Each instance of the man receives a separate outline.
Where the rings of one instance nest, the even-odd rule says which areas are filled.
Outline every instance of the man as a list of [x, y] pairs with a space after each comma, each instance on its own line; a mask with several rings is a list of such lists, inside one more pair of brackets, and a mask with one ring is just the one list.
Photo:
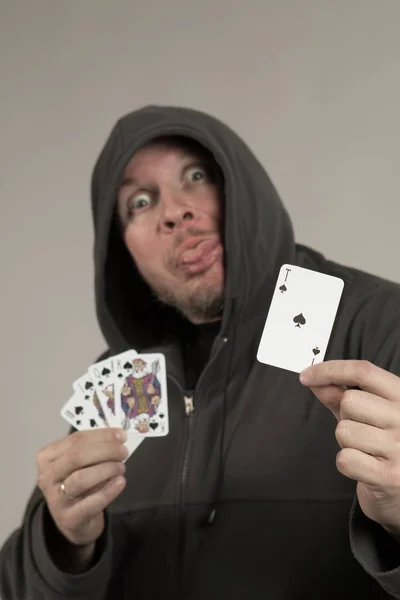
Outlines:
[[[93, 600], [177, 598], [188, 600], [234, 598], [377, 600], [400, 596], [400, 285], [330, 262], [313, 250], [295, 244], [290, 220], [267, 174], [245, 144], [225, 124], [197, 111], [167, 107], [148, 107], [125, 116], [115, 126], [97, 162], [92, 179], [97, 316], [111, 355], [130, 349], [164, 353], [167, 363], [170, 430], [168, 436], [143, 441], [125, 464], [124, 431], [113, 429], [74, 433], [43, 448], [38, 455], [38, 485], [29, 502], [23, 524], [6, 542], [1, 555], [1, 593], [3, 600], [55, 600], [61, 598]], [[255, 358], [279, 269], [285, 262], [344, 278], [345, 288], [325, 362], [301, 375], [261, 364]]]

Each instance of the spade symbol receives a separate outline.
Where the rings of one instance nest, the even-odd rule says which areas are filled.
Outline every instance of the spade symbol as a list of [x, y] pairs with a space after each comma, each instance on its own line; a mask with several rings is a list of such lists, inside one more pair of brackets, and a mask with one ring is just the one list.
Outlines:
[[83, 413], [83, 408], [82, 406], [79, 406], [75, 407], [75, 414], [78, 415], [79, 415]]
[[164, 418], [164, 414], [160, 414], [159, 416], [161, 419]]
[[306, 323], [306, 321], [302, 313], [300, 313], [300, 314], [294, 317], [293, 322], [296, 323], [296, 327], [302, 328], [301, 327], [301, 325], [305, 325]]
[[90, 382], [86, 382], [85, 385], [85, 389], [87, 390], [91, 390], [93, 386], [94, 385]]
[[320, 349], [318, 347], [314, 347], [312, 351], [315, 357], [317, 355], [320, 353]]
[[92, 428], [97, 426], [96, 423], [97, 422], [93, 419], [90, 419], [90, 425]]
[[76, 421], [76, 425], [78, 425], [78, 427], [81, 423], [81, 420], [80, 419]]
[[126, 362], [123, 366], [124, 369], [128, 370], [132, 368], [132, 366], [130, 362]]
[[154, 430], [158, 428], [158, 423], [153, 423], [155, 422], [151, 423], [150, 422], [150, 427]]
[[109, 369], [105, 367], [106, 368], [103, 368], [102, 372], [102, 376], [106, 376], [110, 374], [110, 370]]
[[281, 292], [282, 293], [283, 293], [287, 291], [287, 288], [284, 283], [283, 285], [279, 287], [279, 289]]

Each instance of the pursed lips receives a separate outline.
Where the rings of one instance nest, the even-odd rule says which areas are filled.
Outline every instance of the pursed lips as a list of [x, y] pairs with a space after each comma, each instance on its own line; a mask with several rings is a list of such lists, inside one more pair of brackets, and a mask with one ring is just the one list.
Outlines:
[[175, 263], [178, 268], [180, 268], [194, 264], [203, 260], [220, 245], [220, 242], [218, 236], [214, 235], [211, 237], [193, 237], [189, 238], [179, 245], [176, 251], [176, 255]]

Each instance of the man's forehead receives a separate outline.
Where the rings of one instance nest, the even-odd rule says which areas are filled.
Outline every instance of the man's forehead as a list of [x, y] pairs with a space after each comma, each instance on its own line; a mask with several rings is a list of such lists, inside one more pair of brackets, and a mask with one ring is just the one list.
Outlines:
[[127, 164], [121, 184], [122, 186], [128, 180], [132, 181], [132, 176], [137, 167], [150, 167], [157, 158], [162, 159], [172, 155], [178, 156], [181, 160], [200, 160], [206, 163], [215, 163], [211, 153], [207, 150], [199, 143], [192, 139], [176, 136], [169, 136], [155, 139], [146, 144], [136, 151]]
[[131, 158], [128, 165], [137, 164], [148, 160], [152, 157], [155, 159], [164, 157], [172, 154], [181, 158], [190, 158], [199, 156], [200, 153], [196, 153], [183, 146], [175, 145], [168, 143], [159, 142], [146, 145], [139, 149]]
[[209, 154], [209, 151], [201, 144], [192, 138], [185, 136], [171, 135], [169, 136], [162, 136], [154, 138], [142, 147], [142, 149], [153, 148], [151, 147], [170, 149], [168, 150], [173, 150], [173, 149], [185, 154]]

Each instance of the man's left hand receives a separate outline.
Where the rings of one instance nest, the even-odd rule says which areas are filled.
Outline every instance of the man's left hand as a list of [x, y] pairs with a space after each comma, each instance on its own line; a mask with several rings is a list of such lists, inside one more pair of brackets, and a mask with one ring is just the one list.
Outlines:
[[[366, 361], [349, 360], [325, 361], [306, 369], [300, 376], [301, 383], [310, 388], [315, 395], [334, 415], [338, 421], [336, 429], [336, 438], [341, 448], [336, 459], [336, 466], [340, 473], [358, 482], [357, 487], [358, 501], [363, 512], [371, 519], [380, 524], [400, 542], [400, 378]], [[360, 389], [346, 389], [353, 386]]]

